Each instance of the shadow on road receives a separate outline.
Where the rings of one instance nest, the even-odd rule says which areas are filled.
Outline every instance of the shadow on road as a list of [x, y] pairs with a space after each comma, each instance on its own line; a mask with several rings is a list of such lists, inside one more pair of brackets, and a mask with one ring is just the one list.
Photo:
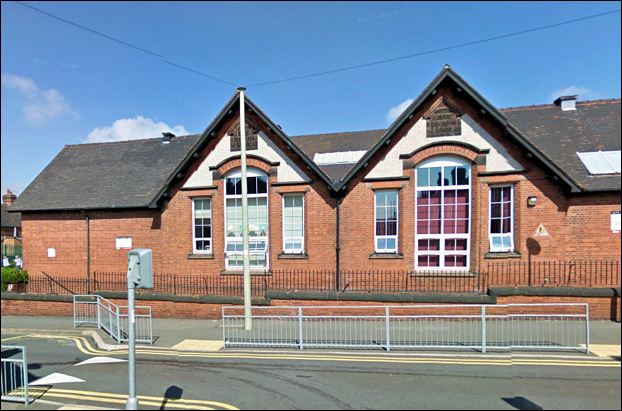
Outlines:
[[511, 406], [518, 410], [542, 410], [543, 408], [523, 397], [506, 397], [501, 399]]
[[166, 405], [169, 400], [178, 400], [182, 398], [183, 393], [183, 389], [177, 386], [174, 385], [167, 388], [164, 395], [164, 400], [160, 406], [160, 410], [165, 410]]

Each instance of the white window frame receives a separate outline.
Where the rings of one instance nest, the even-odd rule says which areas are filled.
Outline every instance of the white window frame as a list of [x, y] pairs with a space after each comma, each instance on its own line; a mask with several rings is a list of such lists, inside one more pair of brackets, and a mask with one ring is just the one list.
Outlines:
[[[282, 227], [283, 249], [283, 254], [304, 254], [305, 246], [305, 195], [302, 193], [288, 193], [282, 195]], [[289, 196], [293, 197], [296, 196], [300, 196], [302, 199], [302, 237], [287, 237], [285, 231], [285, 198]], [[298, 249], [287, 249], [285, 244], [289, 241], [300, 241], [302, 247]]]
[[[247, 168], [247, 177], [265, 177], [266, 181], [266, 194], [248, 194], [247, 198], [266, 198], [267, 220], [266, 236], [249, 237], [249, 255], [265, 255], [266, 266], [255, 266], [251, 265], [251, 269], [258, 270], [269, 270], [269, 234], [270, 230], [269, 223], [270, 216], [269, 205], [269, 178], [267, 174], [260, 170], [252, 168]], [[224, 201], [224, 235], [225, 267], [228, 269], [240, 269], [241, 267], [233, 265], [229, 265], [229, 255], [243, 255], [243, 251], [228, 251], [228, 243], [243, 243], [243, 237], [227, 237], [227, 199], [243, 198], [241, 194], [230, 195], [226, 193], [226, 189], [227, 179], [232, 178], [241, 178], [241, 172], [239, 169], [226, 175], [224, 179], [223, 193]], [[266, 247], [259, 250], [251, 250], [253, 242], [261, 242], [262, 240]]]
[[[210, 238], [196, 237], [195, 224], [195, 201], [200, 200], [209, 200], [210, 204], [210, 215], [213, 211], [211, 197], [196, 197], [192, 199], [192, 230], [193, 252], [195, 254], [213, 254], [213, 219], [214, 218], [210, 217], [210, 231], [212, 234]], [[196, 248], [196, 240], [202, 241], [209, 240], [210, 245], [209, 250], [200, 250]]]
[[[509, 252], [514, 251], [514, 184], [506, 184], [502, 185], [493, 185], [489, 186], [489, 200], [488, 202], [489, 206], [488, 223], [489, 245], [491, 252]], [[492, 189], [502, 189], [509, 186], [510, 190], [510, 233], [492, 233]], [[506, 237], [510, 237], [510, 247], [495, 247], [493, 244], [493, 238], [500, 238]], [[501, 222], [501, 228], [503, 225], [503, 201], [501, 201]]]
[[[415, 261], [415, 270], [421, 272], [469, 272], [470, 268], [471, 239], [472, 219], [472, 182], [473, 174], [471, 169], [471, 165], [468, 160], [455, 156], [437, 156], [425, 160], [416, 166], [415, 171], [415, 222], [414, 227], [415, 241], [414, 245]], [[443, 233], [444, 229], [445, 214], [444, 203], [445, 191], [452, 190], [464, 190], [468, 190], [468, 228], [467, 233], [457, 233], [447, 234]], [[418, 215], [418, 205], [417, 194], [421, 191], [441, 191], [441, 213], [440, 215], [441, 227], [439, 234], [419, 234], [417, 229]], [[422, 168], [441, 167], [441, 176], [444, 177], [444, 167], [449, 167], [452, 166], [464, 166], [468, 169], [469, 185], [439, 186], [430, 186], [420, 187], [418, 181], [418, 170]], [[454, 255], [466, 255], [466, 267], [445, 266], [445, 257], [447, 254]], [[428, 255], [438, 255], [439, 259], [439, 266], [434, 267], [426, 266], [420, 267], [418, 260], [419, 254]], [[434, 240], [439, 240], [439, 250], [430, 251], [430, 250], [419, 252], [418, 241], [423, 239]], [[445, 250], [445, 244], [448, 239], [466, 239], [466, 250]]]
[[[398, 252], [399, 224], [399, 190], [395, 189], [384, 189], [380, 190], [374, 190], [374, 222], [373, 226], [374, 232], [374, 249], [376, 253], [380, 253], [387, 254], [392, 253], [394, 254]], [[396, 196], [396, 235], [377, 235], [376, 229], [377, 219], [377, 194], [381, 192], [395, 192]], [[378, 248], [378, 239], [395, 239], [395, 249], [388, 248], [382, 249]]]

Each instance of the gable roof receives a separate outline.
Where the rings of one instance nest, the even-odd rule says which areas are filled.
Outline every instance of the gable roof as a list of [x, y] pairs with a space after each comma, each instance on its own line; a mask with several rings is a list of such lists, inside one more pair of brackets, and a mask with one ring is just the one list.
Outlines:
[[[386, 129], [297, 136], [289, 138], [250, 98], [245, 97], [246, 108], [255, 113], [288, 148], [296, 156], [332, 190], [337, 193], [342, 190], [359, 170], [364, 167], [375, 154], [444, 81], [451, 81], [462, 89], [496, 121], [519, 146], [531, 153], [575, 192], [604, 191], [620, 191], [620, 176], [591, 176], [576, 155], [577, 151], [620, 150], [620, 99], [577, 103], [577, 111], [563, 111], [556, 105], [517, 107], [498, 110], [449, 67], [445, 66], [409, 107]], [[218, 127], [238, 109], [240, 93], [236, 92], [201, 134], [173, 138], [169, 144], [164, 144], [162, 138], [105, 143], [67, 145], [15, 201], [9, 212], [45, 210], [76, 210], [122, 208], [156, 208], [159, 202], [197, 157], [201, 150], [215, 138]], [[331, 164], [319, 165], [311, 160], [317, 153], [367, 151], [355, 164]]]
[[8, 210], [12, 207], [5, 204], [0, 204], [1, 209], [0, 213], [1, 217], [1, 227], [21, 227], [21, 213], [9, 213]]
[[565, 172], [561, 169], [536, 146], [531, 143], [514, 127], [507, 121], [506, 117], [491, 104], [446, 64], [441, 71], [413, 102], [391, 125], [374, 145], [347, 174], [342, 180], [333, 184], [333, 190], [338, 191], [343, 190], [356, 173], [366, 166], [370, 160], [375, 154], [428, 98], [432, 95], [442, 82], [447, 80], [451, 81], [465, 92], [503, 127], [507, 132], [519, 145], [530, 152], [569, 186], [572, 192], [578, 192], [582, 191], [578, 184]]
[[[191, 135], [172, 138], [169, 144], [164, 144], [161, 138], [102, 143], [67, 145], [22, 193], [11, 207], [11, 211], [36, 211], [141, 208], [156, 208], [160, 200], [196, 158], [197, 154], [216, 136], [215, 130], [234, 110], [239, 102], [239, 94], [237, 91], [229, 100], [210, 124], [200, 135]], [[245, 103], [247, 108], [255, 113], [290, 149], [297, 156], [330, 187], [332, 181], [289, 137], [246, 96]]]

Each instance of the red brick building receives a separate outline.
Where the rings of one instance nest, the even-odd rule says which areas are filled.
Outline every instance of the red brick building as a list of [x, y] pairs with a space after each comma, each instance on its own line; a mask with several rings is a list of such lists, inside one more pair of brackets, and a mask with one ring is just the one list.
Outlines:
[[[251, 100], [246, 100], [251, 257], [254, 274], [263, 274], [283, 270], [390, 270], [433, 275], [447, 273], [475, 276], [497, 262], [592, 260], [620, 260], [619, 214], [620, 210], [620, 99], [576, 102], [576, 96], [565, 96], [548, 105], [496, 109], [447, 65], [420, 95], [388, 129], [290, 137]], [[80, 276], [105, 271], [125, 271], [128, 248], [153, 248], [154, 273], [224, 276], [241, 272], [241, 209], [239, 171], [239, 94], [235, 94], [201, 135], [66, 146], [22, 194], [11, 209], [22, 213], [24, 267], [31, 273]], [[490, 282], [504, 285], [502, 276]]]

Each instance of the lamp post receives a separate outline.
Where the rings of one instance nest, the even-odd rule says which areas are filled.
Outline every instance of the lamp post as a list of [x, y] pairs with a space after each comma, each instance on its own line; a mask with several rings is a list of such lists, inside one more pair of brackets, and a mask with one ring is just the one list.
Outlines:
[[246, 144], [245, 107], [245, 97], [244, 93], [245, 87], [238, 87], [240, 102], [240, 137], [241, 159], [241, 178], [242, 200], [242, 218], [243, 228], [242, 232], [243, 242], [243, 272], [244, 294], [244, 329], [248, 331], [252, 330], [251, 289], [250, 267], [249, 244], [248, 221], [248, 192], [247, 183]]

